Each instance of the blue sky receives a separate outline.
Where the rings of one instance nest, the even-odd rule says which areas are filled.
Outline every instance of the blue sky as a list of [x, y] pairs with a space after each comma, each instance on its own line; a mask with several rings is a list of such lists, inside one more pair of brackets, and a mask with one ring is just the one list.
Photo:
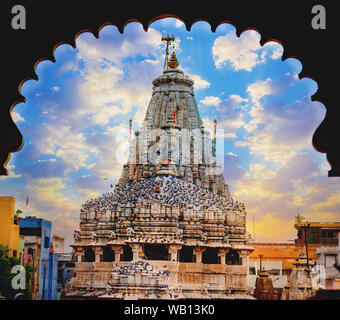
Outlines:
[[[219, 127], [224, 130], [224, 174], [234, 198], [245, 203], [250, 223], [254, 215], [256, 226], [256, 241], [284, 241], [296, 237], [293, 222], [297, 209], [310, 220], [340, 220], [340, 178], [327, 178], [327, 172], [330, 168], [324, 155], [314, 151], [311, 142], [313, 133], [326, 114], [322, 103], [311, 101], [310, 96], [316, 92], [317, 84], [311, 79], [297, 79], [303, 65], [296, 59], [281, 60], [283, 48], [277, 42], [271, 42], [262, 47], [259, 45], [260, 35], [254, 31], [246, 31], [237, 39], [233, 25], [223, 24], [213, 34], [207, 22], [196, 22], [188, 32], [179, 20], [168, 18], [152, 23], [146, 33], [137, 22], [129, 23], [121, 35], [115, 26], [107, 26], [102, 29], [97, 40], [91, 33], [83, 33], [77, 39], [75, 49], [68, 45], [60, 45], [55, 52], [56, 62], [44, 61], [37, 66], [38, 81], [30, 80], [23, 84], [21, 91], [27, 101], [14, 107], [12, 115], [24, 137], [24, 145], [21, 151], [13, 154], [8, 164], [9, 176], [0, 178], [0, 194], [16, 196], [16, 207], [21, 209], [28, 215], [35, 215], [52, 221], [54, 233], [65, 236], [68, 244], [72, 239], [73, 230], [78, 227], [80, 205], [88, 199], [111, 190], [109, 185], [119, 178], [123, 164], [127, 158], [127, 131], [129, 118], [133, 118], [133, 129], [139, 129], [152, 93], [152, 80], [162, 74], [164, 59], [164, 46], [161, 42], [162, 33], [175, 35], [176, 54], [182, 70], [194, 80], [195, 97], [206, 128], [212, 128], [215, 116]], [[25, 198], [29, 195], [29, 207], [25, 207]], [[253, 227], [251, 223], [247, 229], [252, 233]]]

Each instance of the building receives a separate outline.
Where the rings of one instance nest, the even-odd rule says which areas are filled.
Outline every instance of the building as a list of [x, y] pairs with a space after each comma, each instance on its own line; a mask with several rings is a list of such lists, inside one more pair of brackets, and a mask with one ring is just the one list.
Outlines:
[[9, 257], [19, 257], [19, 225], [16, 225], [14, 220], [15, 202], [15, 198], [8, 196], [0, 196], [0, 226], [1, 230], [0, 235], [0, 245], [8, 246], [9, 250]]
[[294, 266], [290, 275], [288, 279], [288, 283], [284, 287], [281, 297], [281, 300], [304, 300], [308, 298], [313, 296], [319, 288], [320, 281], [317, 277], [317, 272], [311, 268], [312, 266], [304, 251], [302, 251], [299, 256], [294, 263]]
[[[306, 236], [308, 244], [312, 244], [325, 245], [331, 244], [336, 245], [338, 242], [338, 238], [340, 234], [340, 222], [308, 222], [309, 227], [306, 232], [307, 236]], [[300, 244], [304, 244], [303, 235], [303, 228], [307, 226], [307, 222], [295, 223], [294, 226], [298, 231], [297, 238], [294, 243]]]
[[64, 237], [59, 236], [57, 235], [53, 235], [52, 238], [51, 248], [54, 253], [58, 256], [58, 263], [57, 267], [58, 271], [57, 276], [57, 301], [64, 295], [64, 291], [67, 283], [70, 279], [75, 266], [73, 259], [73, 253], [65, 253], [64, 242]]
[[316, 253], [317, 259], [317, 263], [323, 270], [326, 283], [325, 287], [332, 289], [335, 285], [335, 281], [340, 281], [340, 230], [338, 233], [338, 246], [324, 246], [317, 248]]
[[[213, 138], [202, 124], [194, 96], [193, 81], [178, 68], [179, 63], [174, 51], [170, 58], [166, 56], [166, 68], [161, 76], [153, 80], [153, 90], [142, 128], [132, 135], [130, 122], [130, 134], [129, 157], [114, 191], [84, 203], [80, 211], [80, 230], [75, 232], [74, 252], [77, 258], [75, 274], [68, 287], [66, 298], [124, 299], [133, 294], [136, 299], [253, 299], [246, 284], [248, 256], [253, 250], [246, 232], [246, 212], [244, 204], [233, 200], [217, 160], [215, 120]], [[167, 42], [170, 37], [163, 37]]]
[[57, 235], [53, 235], [52, 238], [51, 247], [54, 253], [64, 253], [64, 237], [59, 236]]
[[19, 240], [18, 253], [18, 257], [20, 260], [20, 264], [23, 265], [24, 255], [25, 239], [25, 237], [21, 235], [19, 235]]
[[[250, 270], [249, 274], [259, 273], [260, 269], [260, 261], [262, 261], [263, 270], [266, 270], [269, 274], [276, 275], [281, 274], [284, 276], [289, 277], [296, 261], [302, 251], [305, 251], [305, 245], [301, 244], [289, 243], [253, 243], [254, 251], [250, 254], [249, 258], [250, 268], [254, 268], [256, 262], [256, 270]], [[311, 264], [315, 264], [317, 260], [316, 251], [320, 244], [308, 244], [308, 258]]]
[[261, 273], [261, 269], [266, 273], [266, 277], [270, 278], [273, 285], [273, 288], [277, 291], [279, 296], [280, 296], [288, 278], [286, 274], [284, 274], [283, 261], [277, 260], [271, 259], [273, 260], [265, 260], [260, 262], [259, 260], [249, 260], [248, 264], [249, 268], [249, 272], [247, 278], [247, 285], [251, 288], [255, 289], [257, 279]]
[[30, 216], [28, 217], [19, 219], [20, 233], [25, 238], [25, 245], [24, 249], [31, 257], [35, 269], [32, 281], [32, 285], [33, 299], [46, 300], [55, 300], [57, 296], [57, 267], [58, 259], [57, 255], [50, 252], [51, 226], [51, 222], [44, 219]]

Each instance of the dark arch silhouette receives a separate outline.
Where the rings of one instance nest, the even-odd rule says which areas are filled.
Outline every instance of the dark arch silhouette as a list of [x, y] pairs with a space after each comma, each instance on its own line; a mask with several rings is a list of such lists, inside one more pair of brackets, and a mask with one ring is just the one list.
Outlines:
[[218, 248], [212, 248], [208, 247], [202, 254], [202, 263], [207, 264], [216, 264], [220, 262], [219, 260], [218, 253]]
[[133, 258], [133, 254], [132, 249], [129, 245], [125, 245], [123, 246], [122, 261], [131, 261]]
[[95, 262], [95, 254], [92, 248], [91, 247], [87, 247], [85, 250], [85, 252], [84, 256], [85, 262]]
[[144, 253], [148, 260], [168, 260], [169, 252], [167, 247], [163, 245], [145, 244], [144, 247]]
[[231, 265], [239, 265], [241, 264], [241, 260], [240, 256], [236, 250], [232, 249], [226, 254], [226, 264]]
[[[304, 65], [299, 77], [309, 77], [318, 83], [318, 91], [312, 96], [312, 100], [322, 102], [326, 108], [326, 116], [315, 132], [311, 142], [316, 150], [327, 154], [327, 159], [331, 167], [328, 176], [340, 176], [340, 147], [338, 140], [340, 133], [339, 119], [337, 113], [337, 89], [332, 78], [337, 68], [338, 59], [332, 39], [336, 39], [337, 28], [329, 23], [326, 30], [313, 30], [311, 24], [313, 3], [307, 0], [297, 1], [288, 0], [279, 5], [275, 2], [264, 1], [248, 2], [236, 1], [210, 2], [204, 5], [184, 5], [183, 2], [172, 1], [171, 5], [166, 2], [137, 2], [132, 5], [128, 2], [122, 2], [118, 6], [112, 2], [101, 0], [94, 2], [73, 2], [60, 0], [51, 7], [50, 3], [41, 0], [29, 1], [23, 0], [19, 3], [25, 6], [27, 13], [27, 30], [12, 30], [8, 21], [7, 36], [3, 35], [4, 56], [2, 66], [5, 70], [3, 86], [2, 105], [0, 109], [0, 175], [8, 175], [6, 165], [12, 152], [19, 151], [23, 145], [23, 138], [11, 116], [11, 112], [15, 105], [26, 100], [20, 93], [20, 86], [28, 79], [38, 79], [34, 69], [39, 62], [48, 59], [55, 62], [53, 54], [56, 47], [61, 44], [67, 43], [75, 47], [75, 40], [80, 33], [90, 31], [97, 37], [102, 27], [108, 24], [116, 25], [121, 33], [128, 22], [139, 20], [145, 31], [154, 20], [167, 17], [175, 17], [184, 22], [188, 31], [196, 21], [208, 21], [213, 32], [222, 23], [227, 22], [235, 26], [238, 37], [244, 30], [251, 29], [258, 31], [261, 36], [261, 45], [273, 40], [281, 43], [284, 49], [283, 60], [292, 57], [298, 59]], [[317, 3], [326, 6], [328, 16], [337, 13], [335, 2], [321, 0]], [[10, 22], [13, 3], [3, 1], [1, 11], [9, 13]], [[328, 19], [326, 23], [336, 20]]]
[[115, 261], [115, 254], [114, 250], [113, 250], [108, 246], [104, 246], [103, 249], [103, 262], [110, 262]]
[[194, 258], [193, 247], [183, 246], [181, 250], [179, 250], [179, 261], [182, 262], [194, 262]]

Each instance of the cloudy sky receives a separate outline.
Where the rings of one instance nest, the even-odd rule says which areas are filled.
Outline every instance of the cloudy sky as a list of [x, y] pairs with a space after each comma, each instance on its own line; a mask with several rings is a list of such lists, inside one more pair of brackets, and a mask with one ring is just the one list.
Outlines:
[[[0, 194], [15, 196], [17, 206], [27, 215], [33, 215], [50, 220], [53, 225], [53, 233], [65, 236], [68, 245], [72, 240], [73, 230], [78, 228], [80, 205], [88, 199], [112, 190], [109, 186], [117, 181], [127, 156], [128, 119], [133, 118], [133, 129], [139, 128], [151, 97], [153, 79], [162, 74], [164, 59], [164, 44], [160, 42], [162, 33], [176, 34], [176, 53], [182, 70], [195, 81], [195, 97], [206, 128], [213, 128], [213, 118], [218, 120], [218, 128], [224, 130], [224, 175], [234, 198], [245, 203], [248, 214], [248, 232], [253, 233], [255, 224], [256, 241], [287, 241], [295, 238], [294, 219], [298, 211], [311, 221], [340, 221], [340, 178], [327, 178], [327, 172], [330, 168], [324, 155], [314, 151], [311, 142], [313, 133], [326, 114], [322, 103], [310, 101], [318, 85], [311, 79], [297, 79], [303, 65], [296, 59], [281, 60], [283, 48], [274, 42], [259, 46], [260, 35], [254, 31], [246, 31], [237, 39], [233, 25], [223, 24], [213, 34], [207, 22], [197, 22], [189, 33], [179, 20], [169, 18], [154, 22], [146, 33], [137, 22], [129, 23], [121, 35], [115, 26], [104, 26], [97, 40], [91, 33], [83, 33], [77, 39], [75, 49], [68, 45], [59, 46], [55, 52], [56, 62], [44, 61], [37, 66], [38, 81], [32, 80], [25, 82], [21, 91], [27, 100], [14, 108], [12, 115], [24, 137], [24, 145], [21, 151], [13, 154], [8, 164], [9, 176], [0, 178]], [[25, 205], [27, 195], [30, 205]]]

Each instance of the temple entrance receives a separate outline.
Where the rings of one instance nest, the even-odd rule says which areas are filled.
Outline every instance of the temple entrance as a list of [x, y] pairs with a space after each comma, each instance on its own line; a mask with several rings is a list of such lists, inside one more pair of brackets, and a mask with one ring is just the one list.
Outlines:
[[191, 247], [186, 247], [186, 246], [179, 250], [179, 261], [182, 262], [195, 262], [194, 259], [193, 248]]
[[169, 252], [167, 248], [163, 245], [157, 245], [149, 244], [145, 244], [143, 248], [144, 253], [147, 259], [150, 260], [169, 260]]
[[106, 246], [104, 247], [103, 248], [103, 256], [102, 261], [105, 262], [110, 262], [115, 261], [115, 254], [114, 252], [110, 247]]
[[219, 262], [218, 252], [218, 248], [207, 248], [202, 254], [202, 263], [207, 264], [218, 264]]
[[84, 256], [85, 262], [94, 262], [95, 260], [95, 254], [92, 248], [88, 247], [85, 250], [85, 252]]
[[124, 245], [123, 248], [122, 261], [131, 261], [133, 258], [133, 253], [131, 247], [127, 245]]
[[239, 265], [241, 264], [241, 260], [239, 255], [238, 252], [232, 249], [226, 254], [226, 264], [231, 265]]

